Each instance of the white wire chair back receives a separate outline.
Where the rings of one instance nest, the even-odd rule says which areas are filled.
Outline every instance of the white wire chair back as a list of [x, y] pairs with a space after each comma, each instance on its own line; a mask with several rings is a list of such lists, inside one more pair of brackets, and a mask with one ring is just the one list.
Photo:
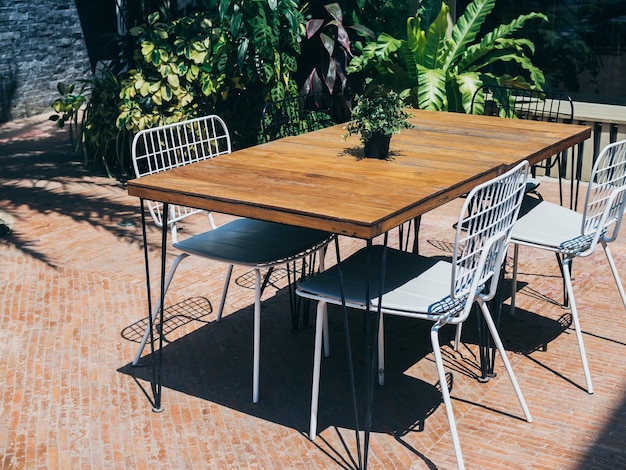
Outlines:
[[451, 298], [467, 311], [461, 317], [468, 315], [473, 303], [471, 300], [479, 293], [485, 300], [490, 300], [496, 292], [500, 270], [505, 257], [509, 242], [512, 228], [517, 218], [525, 190], [528, 171], [528, 163], [524, 161], [506, 173], [474, 188], [465, 200], [459, 223], [457, 224], [453, 259]]
[[607, 242], [611, 242], [617, 237], [626, 207], [626, 139], [606, 146], [595, 161], [592, 171], [591, 179], [586, 196], [580, 237], [570, 241], [566, 248], [579, 252], [579, 256], [584, 256], [594, 251], [596, 245], [601, 238]]
[[[209, 115], [178, 123], [170, 124], [154, 128], [142, 130], [135, 135], [132, 145], [132, 157], [135, 174], [137, 178], [208, 159], [224, 154], [231, 153], [231, 139], [225, 123], [219, 116]], [[167, 221], [176, 237], [175, 224], [182, 219], [203, 211], [196, 209], [171, 204]], [[163, 204], [155, 201], [146, 201], [151, 215], [157, 226], [162, 227], [163, 223]], [[212, 228], [216, 226], [209, 212], [209, 218]]]

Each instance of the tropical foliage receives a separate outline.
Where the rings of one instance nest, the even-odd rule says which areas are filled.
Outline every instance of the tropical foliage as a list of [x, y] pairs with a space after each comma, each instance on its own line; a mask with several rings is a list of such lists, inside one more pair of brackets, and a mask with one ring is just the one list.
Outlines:
[[[135, 40], [134, 65], [128, 72], [122, 84], [121, 95], [123, 101], [117, 127], [134, 131], [171, 122], [176, 122], [210, 112], [219, 112], [227, 121], [240, 145], [254, 144], [260, 115], [264, 102], [283, 99], [287, 94], [298, 92], [292, 77], [300, 51], [299, 38], [303, 28], [303, 20], [293, 0], [239, 0], [235, 1], [221, 1], [217, 11], [198, 12], [191, 15], [169, 20], [160, 12], [151, 13], [146, 24], [131, 29], [130, 34]], [[248, 111], [244, 116], [256, 115], [256, 123], [241, 119], [241, 107]], [[235, 117], [233, 105], [239, 108]]]
[[221, 74], [217, 74], [212, 63], [207, 61], [207, 57], [219, 46], [219, 37], [214, 32], [213, 19], [200, 14], [167, 22], [158, 11], [149, 16], [147, 24], [131, 29], [130, 34], [135, 41], [134, 66], [127, 73], [122, 83], [120, 94], [122, 101], [117, 122], [119, 128], [135, 132], [156, 125], [177, 122], [196, 115], [199, 109], [206, 109], [214, 104], [217, 95], [225, 86], [226, 78]]
[[115, 177], [123, 181], [129, 178], [130, 170], [130, 142], [132, 135], [130, 131], [118, 128], [116, 124], [120, 102], [119, 95], [121, 84], [116, 73], [108, 66], [100, 66], [91, 79], [82, 81], [79, 91], [75, 93], [75, 85], [59, 83], [57, 87], [61, 97], [54, 100], [52, 107], [56, 113], [50, 116], [50, 120], [55, 122], [58, 127], [63, 128], [67, 122], [70, 129], [70, 139], [77, 152], [82, 155], [84, 164], [89, 165], [97, 169], [103, 169], [109, 177]]
[[[184, 16], [173, 6], [175, 2], [165, 0], [161, 6], [147, 17], [144, 23], [137, 24], [136, 18], [128, 15], [128, 24], [136, 24], [120, 42], [120, 56], [113, 67], [103, 67], [75, 94], [73, 85], [59, 85], [61, 96], [52, 105], [56, 113], [52, 118], [60, 127], [68, 123], [78, 136], [77, 145], [83, 154], [85, 162], [104, 167], [108, 174], [126, 180], [130, 172], [130, 142], [134, 133], [142, 129], [179, 121], [210, 113], [218, 113], [228, 124], [235, 147], [257, 144], [261, 112], [265, 103], [296, 94], [298, 89], [293, 74], [297, 67], [296, 59], [300, 54], [300, 40], [304, 31], [304, 21], [295, 0], [209, 0], [206, 7]], [[84, 111], [83, 118], [79, 121], [80, 111]]]
[[[416, 16], [409, 12], [416, 0], [405, 3], [388, 0], [309, 0], [302, 5], [296, 0], [195, 0], [180, 2], [169, 0], [145, 0], [139, 9], [128, 9], [124, 16], [129, 33], [120, 41], [119, 56], [110, 67], [102, 67], [77, 94], [69, 84], [60, 86], [61, 97], [53, 105], [58, 126], [70, 123], [87, 162], [102, 163], [109, 173], [125, 180], [129, 171], [130, 138], [138, 130], [210, 113], [220, 114], [227, 121], [235, 148], [256, 144], [260, 135], [262, 110], [266, 104], [304, 93], [322, 94], [333, 101], [333, 121], [338, 122], [349, 120], [352, 95], [357, 94], [368, 96], [380, 84], [397, 92], [410, 106], [430, 109], [467, 110], [473, 89], [485, 82], [514, 82], [539, 87], [543, 84], [543, 74], [531, 61], [533, 42], [514, 36], [528, 20], [545, 20], [545, 15], [534, 13], [524, 15], [479, 37], [480, 29], [496, 0], [474, 0], [453, 27], [448, 24], [448, 7], [444, 0], [422, 0]], [[512, 63], [520, 70], [516, 76], [498, 75], [495, 63]], [[397, 29], [402, 14], [407, 36]], [[86, 111], [80, 125], [78, 118], [80, 110]]]
[[333, 103], [335, 111], [342, 110], [335, 118], [340, 121], [347, 119], [349, 112], [345, 98], [348, 93], [348, 64], [353, 57], [352, 42], [355, 37], [375, 39], [372, 31], [358, 23], [345, 23], [344, 8], [339, 2], [324, 3], [320, 1], [312, 0], [304, 5], [303, 10], [306, 21], [305, 36], [302, 43], [302, 52], [298, 59], [298, 69], [296, 78], [300, 84], [299, 93], [304, 94], [314, 93], [328, 96]]
[[623, 0], [614, 1], [562, 0], [498, 0], [492, 15], [485, 21], [484, 27], [493, 28], [495, 17], [504, 23], [526, 11], [541, 11], [547, 14], [549, 22], [540, 24], [524, 33], [534, 43], [538, 52], [533, 62], [544, 71], [546, 78], [546, 87], [573, 92], [579, 91], [582, 77], [587, 77], [596, 86], [596, 78], [602, 63], [597, 52], [611, 49], [606, 39], [614, 38], [613, 34], [618, 29], [605, 26], [615, 24], [615, 19], [625, 12], [626, 4]]
[[[543, 72], [534, 65], [530, 57], [534, 52], [534, 44], [527, 39], [516, 37], [516, 33], [530, 20], [547, 20], [546, 16], [540, 13], [532, 13], [521, 15], [507, 24], [501, 25], [479, 38], [481, 26], [494, 7], [496, 0], [475, 0], [468, 5], [464, 13], [452, 27], [449, 35], [449, 7], [444, 0], [423, 0], [416, 16], [408, 18], [406, 25], [406, 39], [396, 38], [386, 33], [380, 34], [377, 40], [365, 46], [359, 55], [352, 60], [349, 69], [351, 73], [363, 73], [366, 77], [365, 89], [382, 84], [395, 90], [412, 106], [424, 109], [470, 112], [472, 95], [483, 84], [519, 84], [541, 88], [544, 82]], [[514, 63], [517, 67], [519, 74], [515, 76], [506, 75], [500, 76], [492, 72], [492, 66], [500, 62]]]
[[297, 95], [297, 85], [293, 77], [301, 51], [300, 41], [304, 31], [304, 20], [294, 0], [220, 0], [219, 4], [220, 32], [222, 45], [212, 58], [217, 66], [217, 71], [229, 78], [227, 93], [222, 93], [216, 110], [226, 121], [233, 135], [234, 145], [240, 147], [256, 144], [259, 135], [262, 110], [266, 102], [281, 100], [290, 95]]
[[120, 129], [116, 123], [119, 113], [121, 83], [118, 74], [111, 68], [104, 66], [96, 72], [90, 82], [91, 95], [84, 111], [80, 140], [81, 149], [85, 162], [97, 168], [103, 167], [110, 177], [115, 177], [122, 181], [128, 180], [131, 173], [130, 143], [132, 139], [132, 132], [127, 129]]

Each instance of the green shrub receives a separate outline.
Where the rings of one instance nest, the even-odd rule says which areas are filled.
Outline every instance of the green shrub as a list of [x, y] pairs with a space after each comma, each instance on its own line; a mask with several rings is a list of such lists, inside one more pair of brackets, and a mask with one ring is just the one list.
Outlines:
[[[406, 39], [399, 39], [383, 32], [376, 41], [365, 46], [361, 54], [351, 61], [350, 72], [364, 74], [367, 78], [366, 89], [381, 84], [400, 93], [411, 106], [423, 109], [469, 112], [473, 93], [483, 84], [521, 84], [541, 88], [545, 80], [542, 71], [534, 65], [530, 57], [534, 51], [534, 44], [530, 40], [514, 35], [530, 20], [547, 20], [546, 16], [540, 13], [521, 15], [507, 24], [499, 25], [493, 30], [479, 37], [481, 26], [494, 7], [496, 0], [475, 0], [469, 4], [463, 14], [448, 33], [449, 8], [445, 0], [423, 0], [416, 16], [408, 18]], [[515, 76], [493, 74], [493, 64], [503, 63], [516, 64], [519, 75]]]
[[120, 82], [116, 74], [108, 66], [101, 66], [89, 80], [80, 81], [81, 87], [78, 95], [74, 93], [75, 85], [59, 83], [57, 87], [62, 97], [53, 100], [52, 107], [57, 114], [50, 116], [50, 120], [54, 121], [58, 127], [63, 128], [67, 122], [70, 131], [70, 139], [77, 153], [83, 157], [83, 163], [97, 170], [105, 171], [109, 177], [114, 177], [122, 181], [127, 180], [131, 171], [130, 150], [131, 131], [117, 128], [116, 121], [118, 117]]
[[223, 73], [218, 73], [212, 60], [221, 46], [220, 30], [214, 26], [214, 20], [208, 15], [198, 13], [191, 17], [178, 18], [170, 22], [161, 22], [161, 13], [157, 12], [150, 15], [147, 24], [132, 28], [129, 33], [135, 41], [135, 49], [133, 59], [134, 67], [129, 70], [122, 81], [119, 94], [121, 101], [117, 123], [118, 128], [136, 132], [143, 129], [184, 120], [212, 110], [226, 83], [226, 78]]

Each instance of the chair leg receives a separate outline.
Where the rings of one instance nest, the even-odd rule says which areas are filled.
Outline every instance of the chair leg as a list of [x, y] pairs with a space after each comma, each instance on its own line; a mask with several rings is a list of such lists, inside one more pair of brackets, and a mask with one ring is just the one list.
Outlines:
[[312, 389], [311, 407], [310, 422], [309, 439], [313, 441], [316, 437], [317, 421], [317, 417], [319, 398], [320, 375], [321, 365], [321, 358], [322, 340], [323, 326], [326, 320], [327, 312], [326, 303], [322, 301], [319, 301], [317, 307], [315, 334], [314, 359]]
[[613, 258], [611, 254], [607, 243], [602, 241], [602, 245], [610, 267], [615, 281], [625, 308], [626, 308], [626, 294], [622, 285], [615, 263]]
[[234, 267], [231, 263], [228, 267], [221, 298], [220, 305], [217, 317], [217, 322], [221, 321], [227, 295], [230, 281], [232, 275], [233, 267]]
[[259, 380], [260, 346], [261, 300], [261, 276], [260, 269], [255, 269], [255, 291], [253, 337], [253, 403], [258, 403], [259, 399]]
[[593, 394], [593, 388], [584, 345], [582, 333], [580, 326], [576, 303], [574, 297], [569, 264], [571, 259], [565, 258], [563, 265], [563, 273], [568, 295], [569, 302], [571, 309], [572, 319], [574, 324], [576, 336], [578, 341], [579, 349], [584, 373], [587, 386], [587, 390], [589, 394]]
[[512, 273], [511, 290], [511, 296], [510, 315], [515, 317], [515, 302], [517, 287], [518, 262], [519, 250], [519, 245], [514, 243], [513, 267]]
[[384, 340], [384, 314], [380, 312], [379, 323], [378, 348], [378, 381], [380, 386], [384, 385], [385, 371], [385, 363]]
[[325, 357], [329, 357], [330, 355], [330, 340], [329, 335], [328, 316], [324, 314], [323, 325], [323, 329], [324, 353]]
[[441, 325], [438, 321], [431, 329], [431, 341], [440, 384], [441, 388], [442, 396], [445, 406], [453, 445], [458, 467], [461, 470], [465, 468], [461, 450], [459, 438], [453, 413], [451, 400], [443, 365], [443, 361], [440, 349], [440, 345], [438, 335]]
[[[559, 195], [560, 205], [563, 206], [563, 182], [562, 184], [563, 176], [563, 166], [562, 161], [564, 164], [567, 160], [567, 156], [564, 151], [562, 154], [558, 154], [555, 158], [556, 159], [555, 164], [556, 162], [558, 172], [559, 190]], [[564, 158], [560, 158], [563, 155]]]
[[503, 362], [507, 371], [509, 378], [514, 389], [527, 421], [532, 423], [532, 418], [510, 363], [498, 333], [497, 329], [485, 301], [479, 300], [479, 305], [486, 323]]
[[458, 352], [458, 350], [461, 338], [462, 332], [462, 323], [460, 323], [456, 325], [455, 339], [453, 348], [455, 352]]
[[[330, 357], [330, 342], [328, 321], [328, 317], [325, 313], [323, 320], [323, 331], [324, 349], [324, 353], [325, 357]], [[326, 251], [326, 247], [324, 247], [320, 253], [319, 260], [319, 272], [323, 272], [325, 269], [325, 261], [324, 259]]]
[[570, 259], [568, 266], [564, 266], [564, 260], [563, 255], [559, 254], [560, 253], [555, 253], [555, 254], [563, 280], [563, 307], [569, 307], [569, 304], [567, 288], [564, 277], [564, 269], [568, 269], [571, 278], [572, 268], [572, 260]]
[[274, 266], [270, 266], [272, 267], [269, 267], [263, 280], [261, 287], [261, 296], [269, 283], [270, 282], [271, 274], [272, 274], [274, 270]]
[[[187, 253], [182, 253], [176, 257], [166, 277], [164, 291], [166, 294], [175, 273], [182, 260], [189, 256]], [[150, 322], [146, 327], [141, 343], [132, 362], [133, 366], [137, 366], [150, 334]], [[160, 298], [151, 313], [152, 319], [153, 326], [161, 306]]]

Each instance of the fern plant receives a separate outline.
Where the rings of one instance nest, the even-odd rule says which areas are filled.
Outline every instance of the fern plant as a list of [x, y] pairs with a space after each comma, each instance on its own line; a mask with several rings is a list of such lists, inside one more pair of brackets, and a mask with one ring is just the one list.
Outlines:
[[[448, 34], [449, 22], [449, 8], [445, 0], [423, 0], [416, 16], [407, 18], [407, 39], [397, 39], [386, 33], [379, 34], [377, 40], [366, 45], [358, 56], [351, 61], [349, 73], [361, 72], [366, 78], [365, 89], [375, 86], [383, 85], [399, 92], [409, 105], [421, 109], [470, 112], [472, 96], [483, 84], [512, 84], [541, 88], [545, 80], [542, 71], [534, 65], [530, 57], [534, 52], [534, 45], [530, 40], [514, 36], [529, 20], [548, 20], [543, 13], [532, 13], [521, 15], [509, 23], [501, 25], [479, 38], [480, 28], [493, 9], [496, 0], [473, 0]], [[516, 77], [492, 73], [491, 66], [499, 62], [515, 63], [520, 73]]]

